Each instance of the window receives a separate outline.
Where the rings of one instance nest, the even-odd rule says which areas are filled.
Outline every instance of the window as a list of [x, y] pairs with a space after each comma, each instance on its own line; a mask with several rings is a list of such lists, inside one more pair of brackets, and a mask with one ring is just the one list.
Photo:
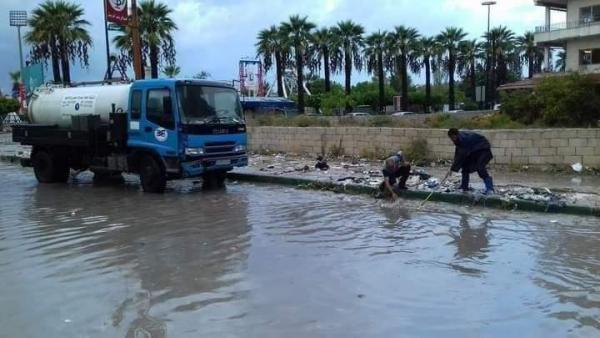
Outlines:
[[167, 89], [157, 89], [153, 90], [149, 90], [148, 93], [146, 105], [146, 116], [147, 120], [155, 123], [165, 128], [170, 129], [174, 129], [175, 126], [173, 114], [171, 110], [167, 111], [164, 111], [163, 103], [167, 97], [170, 99], [170, 91]]
[[134, 120], [139, 120], [141, 115], [142, 93], [140, 90], [136, 90], [132, 92], [131, 101], [131, 119]]
[[587, 24], [600, 21], [600, 5], [595, 5], [597, 6], [592, 6], [584, 7], [580, 8], [580, 23], [583, 24]]
[[588, 49], [580, 50], [580, 65], [600, 64], [600, 48], [596, 49]]

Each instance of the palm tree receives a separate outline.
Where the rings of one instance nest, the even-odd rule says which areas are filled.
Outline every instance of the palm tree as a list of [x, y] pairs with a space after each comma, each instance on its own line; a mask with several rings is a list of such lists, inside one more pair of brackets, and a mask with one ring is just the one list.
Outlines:
[[[82, 18], [85, 10], [79, 5], [60, 0], [48, 0], [35, 8], [29, 21], [31, 29], [25, 36], [26, 42], [32, 45], [31, 57], [34, 61], [51, 59], [54, 79], [55, 82], [70, 83], [70, 62], [77, 58], [85, 65], [87, 65], [89, 56], [88, 52], [93, 43], [86, 27], [91, 24]], [[62, 79], [59, 71], [62, 67]]]
[[437, 36], [437, 40], [444, 52], [445, 56], [443, 60], [446, 72], [449, 78], [449, 106], [450, 110], [455, 110], [455, 82], [454, 78], [456, 70], [457, 54], [459, 49], [459, 45], [461, 42], [467, 35], [461, 28], [449, 27]]
[[311, 54], [315, 59], [313, 62], [320, 71], [321, 61], [324, 70], [325, 84], [325, 92], [330, 92], [331, 88], [331, 82], [330, 78], [331, 72], [331, 53], [336, 51], [334, 37], [329, 28], [321, 28], [312, 34], [312, 43]]
[[19, 93], [20, 79], [21, 81], [20, 75], [20, 71], [16, 71], [12, 72], [9, 72], [9, 74], [12, 84], [12, 96], [13, 98], [17, 98]]
[[[142, 49], [142, 60], [145, 65], [148, 60], [150, 65], [152, 78], [158, 78], [159, 66], [162, 60], [171, 65], [175, 63], [175, 48], [173, 36], [173, 31], [177, 30], [177, 26], [169, 16], [173, 12], [167, 5], [160, 3], [156, 3], [155, 0], [144, 0], [139, 3], [138, 12], [140, 37]], [[132, 55], [131, 31], [128, 27], [121, 30], [121, 34], [115, 37], [113, 41], [118, 48]]]
[[200, 72], [194, 75], [193, 77], [194, 79], [205, 80], [211, 78], [212, 76], [209, 72], [205, 71], [200, 71]]
[[474, 103], [476, 100], [476, 85], [477, 87], [476, 76], [477, 60], [481, 54], [481, 46], [476, 39], [463, 41], [459, 46], [459, 53], [457, 57], [457, 67], [458, 73], [463, 75], [464, 78], [468, 80], [469, 86], [469, 91], [468, 95]]
[[566, 59], [567, 55], [566, 54], [566, 50], [563, 50], [559, 52], [557, 56], [556, 67], [557, 71], [561, 72], [565, 72], [566, 68]]
[[259, 32], [258, 37], [258, 41], [255, 45], [257, 49], [257, 53], [259, 57], [262, 57], [265, 72], [268, 72], [272, 67], [274, 59], [275, 61], [275, 65], [277, 81], [277, 92], [279, 97], [284, 97], [283, 82], [283, 74], [288, 53], [286, 48], [284, 45], [282, 36], [277, 27], [273, 25], [269, 29], [265, 29]]
[[417, 58], [418, 42], [419, 34], [417, 30], [413, 28], [401, 25], [396, 27], [394, 31], [388, 37], [390, 45], [391, 51], [393, 53], [395, 60], [396, 75], [401, 78], [401, 110], [408, 110], [409, 101], [408, 94], [408, 69], [410, 66], [413, 70], [417, 70], [417, 63], [415, 62]]
[[487, 42], [486, 49], [491, 57], [489, 61], [490, 77], [489, 93], [490, 102], [495, 102], [496, 92], [496, 88], [501, 85], [508, 82], [511, 69], [516, 73], [520, 73], [521, 60], [518, 52], [515, 46], [515, 37], [513, 32], [505, 26], [499, 26], [484, 35]]
[[177, 77], [180, 73], [181, 70], [179, 66], [173, 65], [169, 65], [163, 68], [163, 74], [168, 78], [173, 78]]
[[292, 48], [294, 52], [296, 69], [298, 97], [298, 108], [300, 113], [304, 113], [304, 63], [311, 38], [312, 30], [316, 27], [313, 23], [308, 21], [308, 17], [300, 17], [298, 14], [290, 17], [288, 22], [281, 23], [280, 31], [286, 44]]
[[440, 53], [440, 49], [438, 44], [435, 38], [431, 37], [422, 37], [419, 42], [418, 47], [418, 52], [419, 56], [418, 61], [421, 67], [425, 69], [425, 88], [426, 92], [425, 105], [425, 112], [427, 113], [431, 112], [431, 80], [432, 70], [437, 69], [437, 65], [436, 61], [437, 57]]
[[536, 46], [534, 37], [534, 33], [530, 32], [526, 32], [523, 36], [519, 36], [516, 40], [517, 46], [521, 54], [522, 60], [528, 64], [528, 78], [532, 78], [535, 73], [541, 72], [541, 66], [543, 62], [544, 55], [542, 49]]
[[362, 60], [361, 49], [363, 44], [364, 27], [349, 20], [338, 22], [337, 26], [332, 29], [332, 33], [338, 41], [338, 45], [343, 55], [343, 62], [340, 60], [334, 60], [334, 68], [339, 69], [342, 63], [344, 67], [345, 77], [345, 91], [348, 96], [351, 92], [351, 76], [353, 67], [359, 70], [362, 69]]
[[384, 54], [387, 50], [387, 40], [388, 33], [386, 32], [378, 31], [366, 37], [365, 42], [366, 46], [364, 50], [365, 57], [367, 61], [367, 69], [370, 74], [375, 73], [377, 74], [379, 94], [379, 108], [380, 112], [384, 112], [385, 100], [385, 89]]

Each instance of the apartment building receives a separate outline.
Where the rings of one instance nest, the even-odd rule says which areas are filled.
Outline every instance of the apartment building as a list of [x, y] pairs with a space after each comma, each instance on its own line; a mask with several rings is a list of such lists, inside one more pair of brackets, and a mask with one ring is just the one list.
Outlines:
[[[566, 55], [565, 70], [586, 73], [600, 73], [600, 0], [534, 0], [536, 5], [545, 7], [545, 24], [536, 28], [535, 39], [537, 45], [544, 48], [545, 52], [544, 70], [551, 69], [551, 49], [556, 48], [564, 48]], [[566, 21], [552, 24], [552, 16], [560, 12], [566, 12]]]

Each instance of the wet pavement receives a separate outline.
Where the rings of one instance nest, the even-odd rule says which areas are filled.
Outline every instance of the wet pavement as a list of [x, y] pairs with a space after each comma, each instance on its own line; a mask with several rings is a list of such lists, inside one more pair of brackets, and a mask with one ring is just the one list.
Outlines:
[[0, 185], [4, 191], [0, 208], [0, 337], [417, 337], [591, 337], [600, 335], [600, 230], [597, 218], [515, 213], [430, 203], [424, 211], [417, 211], [418, 202], [402, 201], [392, 204], [361, 197], [232, 182], [225, 191], [203, 191], [189, 180], [173, 184], [165, 195], [142, 194], [136, 181], [128, 176], [125, 184], [94, 186], [86, 173], [67, 185], [38, 185], [30, 170], [0, 162]]

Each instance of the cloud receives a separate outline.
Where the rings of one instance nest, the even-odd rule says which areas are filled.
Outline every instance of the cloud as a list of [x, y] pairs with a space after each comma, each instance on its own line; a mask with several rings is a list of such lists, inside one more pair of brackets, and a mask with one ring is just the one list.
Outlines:
[[[257, 31], [287, 19], [291, 15], [298, 14], [307, 16], [320, 27], [333, 25], [342, 20], [350, 19], [364, 26], [368, 33], [379, 29], [391, 30], [396, 26], [402, 24], [417, 28], [424, 35], [435, 35], [448, 26], [463, 27], [473, 39], [481, 37], [487, 25], [487, 12], [478, 0], [307, 0], [300, 1], [264, 0], [161, 0], [173, 9], [173, 18], [179, 28], [175, 35], [178, 65], [182, 68], [182, 75], [190, 76], [202, 70], [210, 72], [217, 80], [230, 80], [237, 77], [239, 59], [243, 57], [254, 57]], [[90, 29], [94, 42], [89, 70], [73, 66], [73, 77], [76, 81], [101, 79], [106, 68], [102, 1], [71, 0], [84, 6], [87, 18], [92, 24]], [[535, 6], [530, 0], [497, 0], [498, 4], [492, 8], [492, 25], [505, 25], [520, 34], [542, 23], [544, 18], [543, 9]], [[6, 91], [11, 87], [7, 72], [18, 68], [18, 53], [15, 29], [5, 26], [0, 32], [0, 52], [3, 57], [0, 63], [0, 87]], [[32, 10], [42, 0], [3, 0], [0, 4], [0, 22], [8, 22], [8, 9]], [[369, 78], [365, 73], [353, 77], [358, 80]], [[560, 14], [554, 20], [561, 20]]]

